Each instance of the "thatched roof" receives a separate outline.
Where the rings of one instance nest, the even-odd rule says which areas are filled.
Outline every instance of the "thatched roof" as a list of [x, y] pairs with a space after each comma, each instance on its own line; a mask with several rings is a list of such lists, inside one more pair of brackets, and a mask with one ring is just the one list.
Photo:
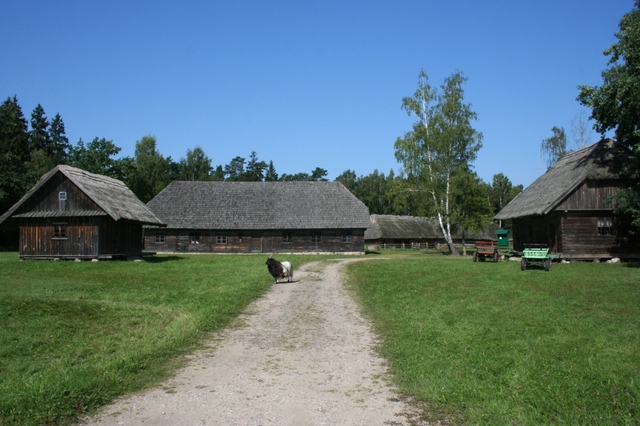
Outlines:
[[[396, 215], [381, 215], [373, 214], [370, 218], [370, 226], [365, 232], [365, 241], [372, 241], [384, 239], [389, 240], [414, 240], [437, 239], [443, 238], [438, 223], [435, 218]], [[495, 240], [497, 226], [492, 224], [482, 231], [474, 231], [465, 233], [465, 239], [478, 239]], [[460, 230], [452, 236], [457, 239], [462, 238], [462, 231]]]
[[167, 224], [168, 228], [185, 229], [255, 230], [278, 229], [366, 229], [369, 225], [369, 209], [340, 183], [319, 181], [307, 182], [224, 182], [174, 181], [147, 204]]
[[604, 139], [597, 143], [567, 154], [508, 204], [496, 215], [495, 219], [504, 220], [531, 216], [548, 214], [580, 185], [587, 180], [622, 179], [637, 178], [639, 172], [634, 169], [633, 155], [628, 149], [619, 146], [612, 141]]
[[[90, 173], [80, 169], [64, 165], [59, 165], [41, 177], [34, 187], [29, 191], [10, 209], [0, 217], [0, 224], [10, 217], [16, 218], [94, 216], [109, 215], [114, 221], [129, 220], [145, 224], [163, 226], [163, 222], [144, 204], [136, 196], [122, 181], [101, 175]], [[20, 211], [20, 207], [57, 174], [61, 174], [74, 184], [102, 210], [79, 211], [65, 210], [39, 211]]]

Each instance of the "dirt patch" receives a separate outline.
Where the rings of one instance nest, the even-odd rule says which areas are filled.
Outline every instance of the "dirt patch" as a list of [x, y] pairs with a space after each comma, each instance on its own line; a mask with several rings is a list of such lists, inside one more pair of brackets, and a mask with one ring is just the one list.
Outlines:
[[297, 271], [294, 282], [277, 284], [262, 298], [250, 305], [233, 326], [212, 337], [211, 347], [191, 356], [187, 366], [160, 387], [126, 397], [107, 407], [97, 416], [83, 420], [82, 424], [121, 425], [405, 425], [424, 424], [416, 410], [399, 398], [390, 385], [385, 362], [374, 353], [375, 337], [370, 326], [359, 313], [357, 306], [342, 286], [340, 268], [347, 261], [337, 263], [312, 263]]

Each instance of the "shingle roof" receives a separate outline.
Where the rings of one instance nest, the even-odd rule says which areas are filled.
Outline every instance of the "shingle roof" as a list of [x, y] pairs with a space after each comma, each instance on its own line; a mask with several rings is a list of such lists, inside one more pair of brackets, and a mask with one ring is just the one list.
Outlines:
[[269, 229], [366, 229], [369, 225], [369, 212], [367, 207], [339, 182], [226, 182], [174, 181], [149, 202], [148, 206], [167, 224], [168, 228], [191, 229], [262, 230]]
[[421, 239], [438, 238], [438, 233], [437, 225], [434, 220], [422, 217], [391, 215], [381, 215], [373, 214], [371, 217], [371, 225], [365, 232], [365, 240], [390, 239]]
[[[62, 217], [107, 215], [116, 221], [124, 219], [151, 225], [163, 226], [163, 222], [144, 204], [136, 196], [122, 181], [101, 175], [90, 173], [80, 169], [64, 165], [59, 165], [41, 177], [34, 187], [29, 191], [10, 209], [0, 217], [0, 223], [10, 217]], [[14, 214], [20, 207], [47, 182], [58, 173], [62, 173], [86, 195], [102, 209], [103, 213], [95, 211], [49, 211], [25, 212], [21, 214]]]
[[597, 143], [567, 154], [545, 173], [519, 194], [496, 215], [495, 219], [504, 220], [536, 215], [545, 215], [551, 211], [580, 185], [586, 180], [620, 179], [637, 178], [639, 172], [633, 168], [633, 154], [628, 149], [619, 146], [612, 141], [603, 139]]
[[[435, 239], [442, 238], [438, 223], [435, 218], [395, 215], [382, 215], [372, 214], [370, 220], [370, 226], [365, 232], [365, 240], [394, 239], [399, 240], [403, 239], [407, 240], [412, 239]], [[480, 239], [495, 240], [497, 226], [492, 224], [482, 231], [465, 232], [465, 238], [470, 239]], [[452, 236], [455, 238], [462, 238], [462, 232], [458, 231]]]

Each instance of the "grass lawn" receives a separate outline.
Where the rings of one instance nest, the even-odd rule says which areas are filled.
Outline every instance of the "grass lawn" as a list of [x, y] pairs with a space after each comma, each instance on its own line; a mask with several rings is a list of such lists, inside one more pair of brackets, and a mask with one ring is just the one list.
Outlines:
[[[25, 425], [66, 424], [77, 416], [110, 402], [119, 395], [153, 385], [169, 375], [178, 365], [181, 355], [193, 350], [210, 332], [222, 329], [250, 302], [261, 296], [273, 283], [265, 265], [267, 255], [226, 256], [156, 256], [144, 262], [109, 261], [100, 262], [42, 261], [19, 262], [17, 253], [0, 253], [0, 425]], [[296, 269], [302, 263], [328, 257], [310, 256], [287, 256]]]
[[382, 338], [380, 351], [388, 360], [400, 390], [426, 404], [436, 413], [434, 418], [450, 418], [455, 423], [507, 425], [586, 424], [640, 424], [640, 264], [598, 264], [588, 263], [554, 264], [549, 273], [537, 267], [522, 272], [517, 262], [472, 262], [471, 257], [459, 258], [414, 252], [350, 265], [350, 286]]

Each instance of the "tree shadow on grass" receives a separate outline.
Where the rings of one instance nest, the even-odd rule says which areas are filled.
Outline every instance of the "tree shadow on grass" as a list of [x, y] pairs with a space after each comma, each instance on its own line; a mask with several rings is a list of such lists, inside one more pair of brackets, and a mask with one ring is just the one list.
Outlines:
[[155, 256], [145, 257], [144, 260], [149, 263], [161, 263], [173, 261], [179, 261], [184, 260], [184, 258], [180, 256], [174, 255], [170, 255], [166, 256]]

